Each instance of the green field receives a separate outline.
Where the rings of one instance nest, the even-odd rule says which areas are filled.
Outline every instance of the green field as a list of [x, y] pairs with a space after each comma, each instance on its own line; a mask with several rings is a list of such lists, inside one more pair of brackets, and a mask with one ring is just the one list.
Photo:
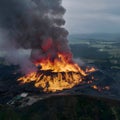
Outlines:
[[40, 101], [36, 103], [31, 106], [23, 108], [13, 108], [6, 106], [0, 106], [0, 120], [120, 120], [120, 104], [118, 101], [114, 101], [100, 98], [96, 98], [88, 96], [60, 96], [58, 97], [54, 97], [47, 99], [43, 101]]

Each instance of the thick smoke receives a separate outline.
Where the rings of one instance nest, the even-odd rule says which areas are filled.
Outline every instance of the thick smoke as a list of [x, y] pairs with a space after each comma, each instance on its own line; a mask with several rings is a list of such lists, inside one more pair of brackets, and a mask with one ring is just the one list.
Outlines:
[[[7, 39], [5, 39], [4, 44], [5, 45], [0, 45], [5, 47], [2, 47], [6, 49], [13, 47], [11, 48], [18, 49], [31, 49], [31, 53], [30, 58], [33, 61], [39, 60], [40, 58], [44, 58], [48, 57], [52, 60], [56, 57], [58, 52], [61, 53], [68, 55], [67, 57], [71, 57], [71, 54], [68, 46], [67, 39], [68, 32], [62, 27], [65, 23], [63, 16], [65, 12], [65, 10], [62, 6], [61, 4], [62, 0], [0, 0], [0, 28], [6, 31], [7, 31]], [[25, 62], [24, 59], [23, 62]]]

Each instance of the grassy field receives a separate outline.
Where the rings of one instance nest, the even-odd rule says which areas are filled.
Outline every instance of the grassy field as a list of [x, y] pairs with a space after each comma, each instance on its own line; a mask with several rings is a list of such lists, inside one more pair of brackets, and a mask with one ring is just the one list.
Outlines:
[[104, 99], [96, 98], [88, 96], [60, 96], [58, 97], [54, 97], [47, 99], [43, 101], [40, 101], [36, 103], [29, 107], [23, 108], [13, 108], [6, 106], [0, 106], [0, 120], [120, 120], [120, 106], [119, 108], [120, 103], [117, 101], [108, 100]]

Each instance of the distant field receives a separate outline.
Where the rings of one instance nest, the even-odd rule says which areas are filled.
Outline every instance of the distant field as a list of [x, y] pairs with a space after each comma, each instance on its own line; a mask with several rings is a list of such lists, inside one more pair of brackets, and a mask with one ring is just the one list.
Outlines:
[[[108, 59], [111, 63], [115, 64], [120, 65], [120, 43], [119, 39], [112, 40], [108, 40], [107, 38], [107, 40], [101, 39], [102, 40], [98, 39], [100, 40], [94, 39], [79, 39], [77, 36], [77, 39], [74, 35], [74, 37], [70, 38], [69, 43], [71, 47], [72, 51], [74, 55], [74, 57], [79, 57], [84, 60], [91, 61], [103, 61], [107, 60], [108, 62]], [[77, 49], [76, 47], [77, 45]]]

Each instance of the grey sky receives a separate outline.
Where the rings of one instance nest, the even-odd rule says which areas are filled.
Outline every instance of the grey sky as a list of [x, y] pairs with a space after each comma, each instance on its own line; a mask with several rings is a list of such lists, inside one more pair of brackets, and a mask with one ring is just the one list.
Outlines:
[[105, 33], [120, 33], [120, 0], [63, 0], [63, 5], [67, 10], [67, 11], [64, 17], [65, 17], [66, 23], [65, 27], [67, 28], [70, 33]]

